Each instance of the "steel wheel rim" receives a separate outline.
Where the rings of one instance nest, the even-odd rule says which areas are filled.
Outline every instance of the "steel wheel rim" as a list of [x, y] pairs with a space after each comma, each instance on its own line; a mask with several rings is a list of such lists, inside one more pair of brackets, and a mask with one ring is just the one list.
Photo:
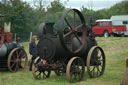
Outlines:
[[[84, 77], [84, 73], [85, 73], [85, 67], [84, 67], [84, 63], [83, 60], [80, 58], [79, 57], [74, 57], [70, 59], [70, 61], [68, 63], [67, 67], [66, 67], [66, 75], [69, 82], [77, 82], [83, 80]], [[80, 66], [78, 66], [76, 67], [75, 63], [73, 63], [75, 59], [77, 61], [77, 60], [81, 62], [81, 69], [80, 69]], [[76, 62], [78, 64], [78, 62]], [[75, 70], [73, 70], [74, 68]], [[74, 64], [74, 65], [73, 64]], [[73, 65], [73, 66], [72, 65]], [[71, 66], [72, 66], [72, 67]], [[78, 70], [79, 69], [79, 70]], [[77, 70], [77, 71], [76, 71]]]
[[[87, 57], [87, 70], [90, 77], [93, 78], [99, 77], [104, 74], [104, 70], [105, 70], [105, 55], [102, 49], [103, 49], [97, 46], [95, 46], [90, 49], [89, 53], [88, 53], [88, 57]], [[99, 49], [100, 52], [101, 52], [101, 56], [98, 56], [98, 60], [96, 59], [96, 65], [91, 65], [91, 57], [94, 50]], [[100, 58], [101, 60], [99, 60]], [[101, 65], [99, 65], [101, 63]], [[100, 63], [99, 62], [100, 61]], [[102, 58], [102, 59], [101, 58]], [[102, 63], [101, 62], [102, 62]], [[98, 63], [99, 63], [99, 64]]]

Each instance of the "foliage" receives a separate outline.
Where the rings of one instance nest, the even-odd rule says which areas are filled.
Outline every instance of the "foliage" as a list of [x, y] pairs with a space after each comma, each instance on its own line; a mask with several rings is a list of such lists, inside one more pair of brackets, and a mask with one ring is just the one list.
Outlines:
[[114, 5], [110, 8], [98, 10], [96, 11], [92, 10], [82, 7], [81, 10], [84, 15], [87, 22], [87, 25], [90, 25], [90, 20], [92, 17], [93, 20], [91, 21], [95, 22], [95, 20], [100, 19], [109, 19], [112, 17], [110, 16], [117, 15], [127, 15], [128, 13], [128, 1], [127, 0], [123, 0], [123, 1]]
[[[24, 40], [28, 39], [29, 35], [29, 32], [34, 32], [32, 33], [37, 34], [38, 26], [39, 28], [40, 23], [45, 22], [55, 22], [55, 27], [54, 27], [57, 32], [58, 25], [60, 21], [60, 18], [63, 13], [67, 8], [62, 4], [60, 0], [54, 0], [48, 5], [45, 3], [43, 2], [46, 0], [36, 0], [36, 4], [34, 4], [35, 7], [32, 6], [28, 3], [21, 0], [3, 0], [1, 1], [0, 2], [0, 14], [4, 14], [5, 16], [5, 18], [1, 18], [0, 16], [0, 23], [1, 23], [3, 27], [3, 23], [6, 22], [10, 22], [12, 23], [12, 27], [11, 31], [14, 33], [17, 33], [20, 37], [24, 37], [21, 39], [27, 38]], [[88, 9], [82, 6], [80, 11], [81, 11], [85, 18], [86, 22], [86, 23], [89, 27], [92, 23], [93, 22], [98, 19], [111, 19], [109, 18], [113, 15], [121, 15], [128, 14], [128, 2], [127, 0], [123, 0], [122, 2], [116, 4], [110, 8], [98, 10], [97, 11], [90, 9]], [[70, 0], [66, 0], [67, 3]], [[72, 15], [73, 14], [69, 15], [72, 16]]]

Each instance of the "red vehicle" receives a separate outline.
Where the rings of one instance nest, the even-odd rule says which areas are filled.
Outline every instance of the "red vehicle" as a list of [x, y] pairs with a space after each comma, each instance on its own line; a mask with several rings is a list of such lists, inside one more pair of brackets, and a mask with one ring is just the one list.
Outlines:
[[112, 24], [112, 20], [102, 19], [104, 20], [96, 20], [96, 22], [95, 26], [94, 26], [92, 31], [93, 31], [94, 34], [99, 35], [104, 35], [104, 37], [107, 37], [111, 35], [124, 35], [124, 32], [126, 32], [126, 26], [124, 25], [113, 26]]

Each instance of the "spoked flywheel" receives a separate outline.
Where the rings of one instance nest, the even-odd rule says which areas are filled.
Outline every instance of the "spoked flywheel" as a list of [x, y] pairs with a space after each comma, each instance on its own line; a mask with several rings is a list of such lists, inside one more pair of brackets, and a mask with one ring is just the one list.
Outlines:
[[95, 78], [100, 76], [103, 75], [105, 68], [105, 55], [103, 50], [101, 50], [103, 49], [97, 46], [95, 46], [91, 48], [89, 52], [87, 57], [87, 61], [86, 66], [87, 64], [87, 69], [88, 73], [91, 78]]
[[[59, 31], [58, 29], [59, 37], [60, 41], [64, 49], [65, 49], [69, 52], [72, 53], [76, 53], [80, 52], [84, 45], [86, 37], [86, 30], [87, 30], [84, 17], [83, 16], [80, 11], [79, 11], [76, 9], [70, 9], [66, 11], [65, 11], [61, 18], [59, 26]], [[76, 44], [77, 42], [77, 46]]]
[[8, 68], [11, 72], [15, 72], [19, 70], [20, 69], [22, 69], [24, 71], [27, 65], [28, 60], [27, 55], [24, 49], [20, 48], [17, 48], [13, 49], [10, 53], [8, 57]]
[[72, 58], [71, 58], [67, 65], [66, 72], [67, 80], [68, 78], [69, 82], [77, 82], [83, 80], [85, 71], [84, 63], [82, 59], [79, 57], [74, 57]]
[[38, 65], [41, 64], [41, 61], [40, 57], [37, 57], [35, 60], [33, 65], [32, 66], [32, 73], [34, 77], [36, 80], [49, 78], [49, 77], [51, 73], [50, 69], [49, 71], [45, 70], [42, 71], [41, 67]]

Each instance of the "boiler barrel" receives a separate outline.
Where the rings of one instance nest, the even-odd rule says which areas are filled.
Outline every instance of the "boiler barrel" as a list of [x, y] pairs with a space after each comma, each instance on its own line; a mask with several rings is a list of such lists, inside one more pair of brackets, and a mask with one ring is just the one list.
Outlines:
[[[52, 36], [48, 37], [48, 35], [39, 40], [38, 45], [37, 43], [38, 54], [39, 56], [47, 60], [48, 61], [54, 60], [52, 61], [56, 60], [61, 59], [59, 58], [64, 59], [67, 57], [77, 56], [82, 57], [84, 56], [85, 52], [87, 52], [86, 49], [87, 51], [87, 47], [88, 43], [87, 45], [87, 40], [89, 40], [88, 38], [85, 42], [85, 44], [83, 48], [78, 54], [74, 54], [70, 53], [63, 48], [60, 42], [59, 38], [55, 37], [57, 36]], [[76, 41], [78, 40], [74, 38], [74, 41], [73, 41], [75, 45], [74, 45], [76, 48], [79, 47], [80, 43], [79, 45], [79, 41]]]
[[0, 57], [2, 57], [6, 56], [7, 52], [7, 48], [5, 44], [4, 43], [0, 49]]
[[18, 46], [16, 44], [12, 42], [13, 43], [4, 43], [0, 49], [0, 58], [7, 57], [8, 57], [8, 56], [12, 49], [16, 48]]

